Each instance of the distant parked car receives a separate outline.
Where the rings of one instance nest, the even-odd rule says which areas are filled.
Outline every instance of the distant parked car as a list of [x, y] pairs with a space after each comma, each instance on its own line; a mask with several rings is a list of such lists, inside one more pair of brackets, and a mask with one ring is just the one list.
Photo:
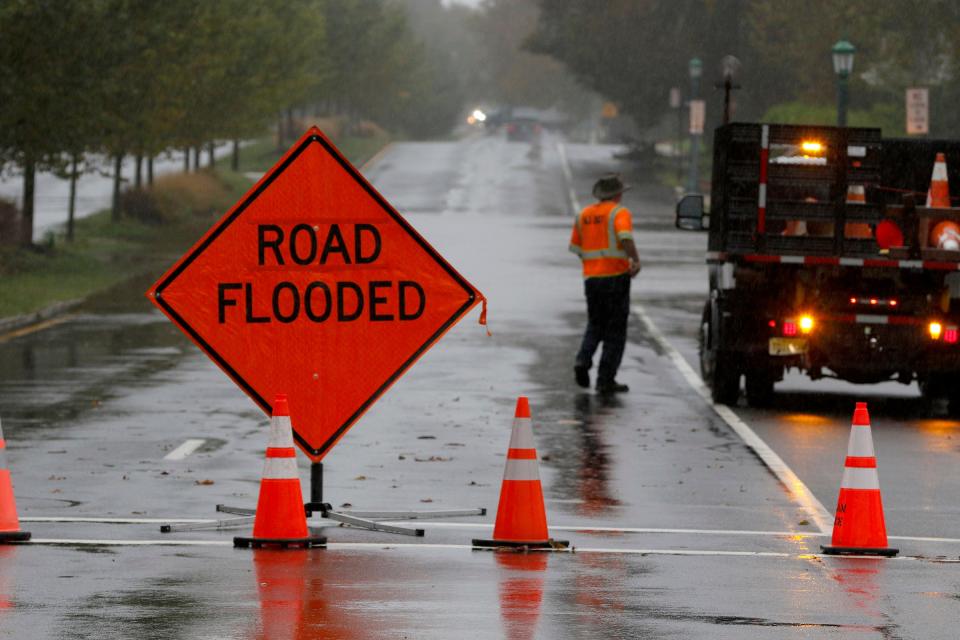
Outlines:
[[532, 142], [538, 139], [542, 131], [542, 127], [539, 121], [533, 119], [523, 118], [512, 118], [504, 124], [508, 141], [523, 142]]

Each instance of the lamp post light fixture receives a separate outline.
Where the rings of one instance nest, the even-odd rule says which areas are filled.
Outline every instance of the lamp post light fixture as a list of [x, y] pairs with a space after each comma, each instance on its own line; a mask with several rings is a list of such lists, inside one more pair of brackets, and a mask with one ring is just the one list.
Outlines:
[[852, 72], [856, 50], [853, 44], [845, 40], [840, 40], [831, 48], [834, 71], [837, 77], [837, 124], [842, 127], [846, 126], [847, 118], [848, 92], [848, 78]]
[[[699, 148], [699, 134], [691, 132], [690, 164], [687, 193], [697, 193], [698, 180]], [[699, 98], [700, 80], [704, 66], [699, 58], [695, 57], [689, 61], [690, 93], [689, 99], [691, 103]]]

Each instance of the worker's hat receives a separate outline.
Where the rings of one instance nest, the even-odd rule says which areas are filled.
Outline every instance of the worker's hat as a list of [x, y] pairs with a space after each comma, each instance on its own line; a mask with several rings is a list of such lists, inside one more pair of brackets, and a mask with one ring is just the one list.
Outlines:
[[593, 196], [600, 200], [605, 200], [613, 198], [631, 188], [629, 185], [625, 185], [620, 179], [619, 174], [613, 173], [602, 176], [594, 185], [592, 191]]

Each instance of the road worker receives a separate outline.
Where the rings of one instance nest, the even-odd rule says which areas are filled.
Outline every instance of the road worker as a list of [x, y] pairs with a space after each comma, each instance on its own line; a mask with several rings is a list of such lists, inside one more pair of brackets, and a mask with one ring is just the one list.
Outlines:
[[583, 266], [584, 285], [587, 304], [588, 322], [575, 362], [574, 371], [577, 384], [585, 388], [590, 387], [590, 374], [593, 357], [599, 345], [603, 343], [596, 383], [597, 392], [608, 394], [628, 391], [628, 386], [617, 382], [615, 378], [624, 352], [629, 311], [630, 281], [641, 269], [639, 258], [632, 234], [631, 212], [620, 204], [623, 192], [630, 188], [623, 184], [616, 173], [602, 176], [595, 184], [592, 192], [597, 202], [586, 207], [578, 215], [572, 231], [570, 250], [581, 258]]

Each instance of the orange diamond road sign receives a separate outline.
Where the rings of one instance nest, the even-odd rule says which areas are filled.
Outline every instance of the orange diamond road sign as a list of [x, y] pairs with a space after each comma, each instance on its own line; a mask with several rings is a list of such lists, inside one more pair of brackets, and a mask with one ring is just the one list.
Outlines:
[[295, 437], [303, 452], [318, 462], [374, 402], [457, 321], [484, 297], [437, 253], [361, 175], [317, 128], [311, 128], [253, 188], [204, 235], [147, 293], [148, 297], [269, 415], [272, 410], [270, 401], [277, 392], [288, 394]]

